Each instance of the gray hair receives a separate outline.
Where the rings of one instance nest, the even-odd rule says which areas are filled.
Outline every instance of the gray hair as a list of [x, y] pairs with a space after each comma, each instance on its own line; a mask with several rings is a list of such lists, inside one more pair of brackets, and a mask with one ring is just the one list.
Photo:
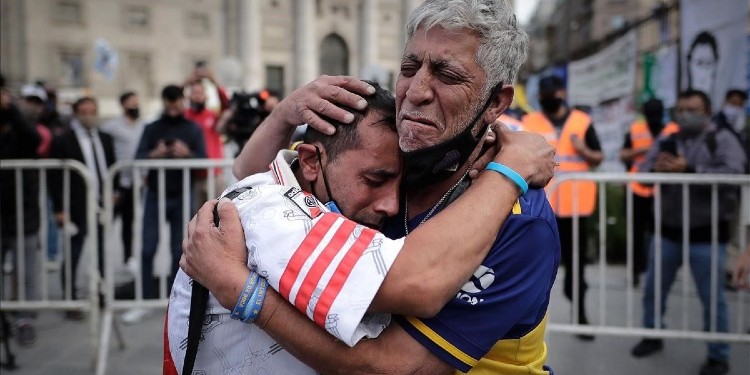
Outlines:
[[516, 19], [512, 7], [504, 0], [426, 0], [411, 13], [406, 28], [408, 42], [419, 27], [424, 27], [425, 31], [435, 26], [453, 30], [462, 29], [469, 29], [479, 34], [479, 45], [476, 56], [477, 63], [484, 71], [487, 77], [485, 92], [497, 84], [512, 84], [515, 80], [521, 65], [526, 59], [529, 41], [527, 34], [518, 28]]

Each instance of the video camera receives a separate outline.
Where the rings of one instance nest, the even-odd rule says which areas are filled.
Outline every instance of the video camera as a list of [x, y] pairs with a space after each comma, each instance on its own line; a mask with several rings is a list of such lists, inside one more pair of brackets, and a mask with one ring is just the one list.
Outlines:
[[266, 110], [265, 105], [268, 98], [276, 95], [265, 89], [257, 92], [248, 93], [243, 91], [235, 93], [232, 97], [230, 103], [231, 109], [233, 113], [227, 124], [226, 131], [227, 136], [235, 142], [241, 148], [270, 112]]

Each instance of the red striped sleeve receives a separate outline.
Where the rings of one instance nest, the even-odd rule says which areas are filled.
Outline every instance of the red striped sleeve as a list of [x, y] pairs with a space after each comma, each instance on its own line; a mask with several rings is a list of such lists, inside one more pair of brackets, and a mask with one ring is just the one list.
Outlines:
[[336, 232], [336, 233], [326, 246], [312, 265], [298, 291], [294, 303], [299, 311], [305, 312], [309, 303], [311, 297], [322, 276], [335, 256], [344, 245], [346, 241], [354, 231], [356, 224], [350, 220], [345, 220]]
[[326, 315], [327, 316], [333, 302], [340, 292], [353, 269], [359, 259], [371, 242], [377, 232], [371, 229], [364, 229], [362, 233], [343, 258], [320, 297], [315, 308], [313, 319], [319, 326], [324, 327]]
[[303, 265], [331, 228], [339, 215], [335, 214], [325, 214], [314, 226], [294, 253], [286, 267], [280, 279], [279, 286], [279, 293], [288, 300], [292, 287], [296, 280]]
[[169, 345], [168, 332], [168, 311], [165, 315], [164, 331], [163, 336], [164, 353], [163, 368], [163, 375], [178, 375], [177, 369], [175, 364], [172, 358], [170, 349]]

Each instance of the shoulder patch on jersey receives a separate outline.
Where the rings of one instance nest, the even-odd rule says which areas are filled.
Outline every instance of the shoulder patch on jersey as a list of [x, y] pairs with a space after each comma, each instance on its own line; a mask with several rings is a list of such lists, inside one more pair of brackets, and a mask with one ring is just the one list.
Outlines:
[[283, 195], [297, 207], [307, 216], [312, 219], [320, 215], [323, 211], [321, 210], [320, 203], [314, 196], [310, 195], [295, 187], [290, 187]]

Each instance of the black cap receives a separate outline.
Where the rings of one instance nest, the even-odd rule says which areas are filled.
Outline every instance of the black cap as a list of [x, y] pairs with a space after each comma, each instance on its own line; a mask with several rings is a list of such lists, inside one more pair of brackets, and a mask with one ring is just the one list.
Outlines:
[[539, 92], [541, 93], [550, 92], [554, 92], [560, 90], [565, 89], [565, 85], [562, 79], [556, 76], [552, 75], [551, 76], [547, 76], [539, 80]]

